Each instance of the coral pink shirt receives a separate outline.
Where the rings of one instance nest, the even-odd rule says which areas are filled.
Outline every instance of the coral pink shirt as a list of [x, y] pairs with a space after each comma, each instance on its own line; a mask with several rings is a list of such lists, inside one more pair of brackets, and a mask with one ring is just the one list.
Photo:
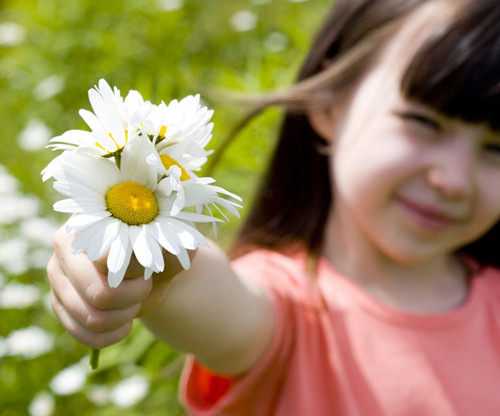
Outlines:
[[[277, 319], [274, 336], [270, 346], [255, 366], [243, 375], [231, 378], [214, 374], [189, 357], [181, 380], [180, 397], [187, 410], [194, 415], [305, 416], [496, 416], [500, 414], [500, 271], [487, 267], [474, 275], [467, 301], [457, 309], [442, 314], [428, 315], [407, 313], [385, 306], [335, 270], [326, 260], [320, 259], [318, 278], [314, 283], [305, 270], [304, 255], [289, 256], [264, 250], [253, 252], [235, 261], [235, 269], [265, 286], [271, 295]], [[318, 289], [323, 295], [327, 307], [323, 307]]]

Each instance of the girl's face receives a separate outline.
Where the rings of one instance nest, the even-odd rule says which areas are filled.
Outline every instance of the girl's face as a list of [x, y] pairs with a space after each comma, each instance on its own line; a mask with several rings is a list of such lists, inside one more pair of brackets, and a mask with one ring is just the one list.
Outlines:
[[331, 171], [334, 200], [329, 221], [329, 231], [342, 247], [350, 247], [355, 250], [371, 250], [399, 263], [417, 264], [448, 256], [457, 249], [481, 236], [500, 219], [500, 135], [481, 125], [475, 125], [448, 118], [420, 104], [406, 101], [399, 93], [401, 76], [408, 62], [425, 36], [426, 28], [433, 23], [424, 20], [412, 19], [390, 42], [378, 62], [361, 82], [342, 114], [312, 116], [312, 122], [318, 132], [332, 142]]

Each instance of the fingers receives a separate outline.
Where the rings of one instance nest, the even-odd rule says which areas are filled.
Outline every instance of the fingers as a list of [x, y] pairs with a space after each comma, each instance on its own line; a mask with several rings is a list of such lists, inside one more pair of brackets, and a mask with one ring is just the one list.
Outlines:
[[77, 292], [68, 279], [62, 279], [58, 287], [52, 290], [53, 300], [71, 316], [75, 322], [93, 332], [104, 332], [112, 330], [122, 326], [136, 317], [140, 308], [140, 303], [135, 303], [127, 307], [116, 309], [101, 309], [94, 306], [88, 302]]
[[[124, 279], [117, 288], [111, 288], [107, 282], [106, 257], [93, 263], [83, 253], [76, 255], [71, 252], [72, 237], [67, 236], [60, 228], [54, 237], [54, 253], [47, 266], [47, 273], [51, 287], [51, 298], [54, 311], [65, 328], [79, 341], [94, 348], [101, 348], [119, 341], [129, 333], [133, 319], [156, 308], [163, 298], [174, 275], [183, 270], [176, 256], [164, 252], [165, 271], [147, 280], [142, 277], [144, 270], [134, 257], [127, 272], [131, 276], [141, 275], [141, 277]], [[195, 251], [191, 251], [190, 257], [194, 257]]]
[[117, 342], [125, 337], [130, 332], [133, 320], [139, 313], [143, 301], [149, 296], [152, 286], [152, 281], [146, 281], [142, 278], [125, 280], [118, 288], [110, 288], [107, 282], [107, 276], [101, 272], [90, 262], [85, 254], [76, 255], [72, 254], [70, 247], [72, 239], [59, 230], [54, 239], [54, 253], [47, 266], [47, 273], [52, 290], [51, 295], [52, 306], [58, 318], [69, 333], [79, 341], [93, 348], [102, 348]]
[[51, 300], [53, 309], [61, 323], [72, 336], [78, 341], [92, 348], [99, 349], [109, 346], [123, 339], [130, 333], [132, 326], [132, 321], [127, 322], [123, 325], [112, 330], [101, 332], [94, 332], [79, 324], [68, 312], [55, 295], [51, 291]]
[[[130, 261], [124, 276], [125, 279], [128, 279], [140, 277], [144, 277], [144, 273], [145, 269], [137, 260], [134, 254], [132, 254]], [[103, 273], [107, 274], [108, 269], [107, 264], [107, 254], [99, 259], [93, 262], [95, 267]]]
[[52, 262], [61, 269], [58, 274], [57, 270], [52, 279], [49, 270], [48, 272], [51, 285], [57, 294], [63, 291], [63, 287], [58, 287], [63, 284], [55, 280], [57, 275], [63, 275], [70, 280], [71, 284], [83, 299], [95, 308], [108, 310], [125, 308], [129, 306], [143, 301], [150, 293], [152, 286], [152, 282], [143, 278], [131, 279], [126, 279], [116, 288], [109, 287], [106, 274], [100, 271], [90, 262], [85, 254], [80, 254], [76, 255], [72, 254], [70, 246], [71, 242], [71, 238], [67, 236], [60, 230], [56, 235], [54, 241], [54, 254], [55, 258]]

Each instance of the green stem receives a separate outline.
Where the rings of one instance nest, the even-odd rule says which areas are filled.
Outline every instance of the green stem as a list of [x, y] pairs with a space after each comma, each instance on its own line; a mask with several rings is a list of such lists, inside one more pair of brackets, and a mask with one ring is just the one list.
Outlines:
[[90, 364], [92, 369], [95, 370], [98, 368], [99, 364], [99, 356], [100, 350], [98, 349], [92, 349], [90, 357]]
[[121, 166], [121, 152], [115, 155], [115, 161], [118, 168], [122, 167]]

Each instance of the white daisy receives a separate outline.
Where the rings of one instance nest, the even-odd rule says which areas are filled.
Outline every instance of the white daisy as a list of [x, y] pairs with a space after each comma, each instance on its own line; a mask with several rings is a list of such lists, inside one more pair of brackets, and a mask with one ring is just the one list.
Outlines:
[[152, 143], [152, 148], [147, 158], [147, 162], [157, 167], [160, 177], [164, 177], [170, 187], [170, 192], [177, 193], [170, 215], [175, 216], [184, 208], [195, 207], [200, 214], [204, 206], [212, 216], [210, 206], [215, 207], [227, 222], [227, 218], [217, 205], [220, 205], [239, 218], [239, 214], [236, 208], [241, 208], [241, 198], [219, 187], [209, 185], [216, 181], [211, 178], [200, 178], [193, 172], [200, 169], [210, 152], [205, 150], [204, 146], [210, 141], [213, 124], [208, 123], [214, 111], [200, 106], [200, 95], [186, 97], [180, 101], [174, 100], [167, 106], [163, 103], [155, 107], [148, 117], [143, 126], [143, 134], [148, 136]]
[[105, 80], [101, 79], [96, 87], [89, 90], [88, 95], [94, 113], [84, 109], [80, 110], [79, 114], [90, 128], [91, 132], [82, 130], [70, 130], [59, 136], [52, 138], [50, 147], [56, 150], [74, 150], [80, 147], [85, 147], [91, 149], [97, 154], [107, 157], [112, 157], [120, 154], [127, 142], [135, 136], [138, 132], [137, 126], [144, 120], [154, 107], [149, 101], [145, 101], [139, 92], [131, 90], [125, 99], [122, 98], [117, 87], [111, 88]]
[[214, 111], [209, 109], [205, 106], [200, 105], [200, 95], [186, 97], [180, 101], [173, 100], [167, 105], [163, 102], [152, 110], [143, 126], [162, 158], [163, 164], [169, 167], [173, 165], [182, 166], [183, 175], [199, 170], [212, 152], [204, 149], [212, 137], [213, 123], [209, 123]]
[[161, 247], [177, 256], [183, 267], [187, 269], [190, 263], [187, 251], [207, 243], [204, 238], [191, 224], [192, 221], [201, 222], [212, 222], [220, 220], [210, 216], [181, 211], [174, 216], [170, 215], [177, 195], [172, 190], [169, 178], [164, 178], [158, 182], [157, 168], [145, 162], [152, 149], [151, 142], [146, 137], [138, 137], [129, 141], [121, 156], [121, 168], [107, 158], [98, 157], [82, 149], [72, 152], [65, 152], [56, 158], [43, 172], [44, 180], [55, 177], [54, 189], [70, 198], [57, 202], [54, 206], [54, 210], [76, 214], [67, 221], [65, 228], [67, 233], [76, 235], [72, 244], [73, 253], [86, 252], [90, 260], [97, 260], [109, 250], [107, 263], [109, 285], [115, 287], [120, 285], [133, 252], [141, 265], [145, 267], [145, 278], [149, 278], [153, 272], [163, 271], [164, 265]]

